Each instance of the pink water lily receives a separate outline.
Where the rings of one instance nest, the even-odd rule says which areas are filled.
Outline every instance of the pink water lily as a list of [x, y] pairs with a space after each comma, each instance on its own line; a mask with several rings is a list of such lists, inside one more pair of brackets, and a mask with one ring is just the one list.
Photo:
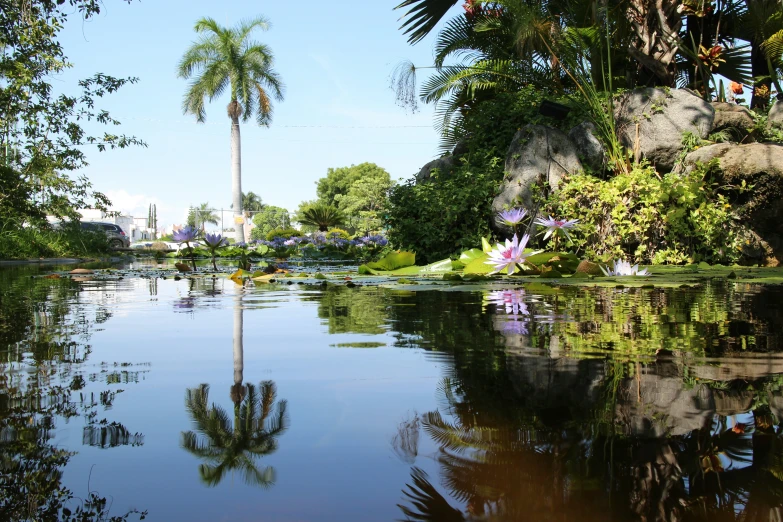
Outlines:
[[494, 265], [494, 269], [489, 273], [498, 273], [507, 268], [508, 275], [512, 275], [515, 271], [518, 264], [523, 264], [527, 258], [538, 252], [533, 252], [525, 254], [524, 250], [529, 240], [529, 235], [525, 234], [520, 241], [515, 233], [512, 241], [506, 239], [505, 244], [498, 243], [495, 247], [489, 254], [489, 260], [484, 264]]
[[552, 234], [561, 233], [568, 239], [571, 240], [568, 230], [574, 227], [579, 221], [578, 219], [572, 220], [557, 220], [550, 216], [547, 218], [536, 218], [535, 223], [548, 229], [547, 230], [543, 240], [548, 239]]

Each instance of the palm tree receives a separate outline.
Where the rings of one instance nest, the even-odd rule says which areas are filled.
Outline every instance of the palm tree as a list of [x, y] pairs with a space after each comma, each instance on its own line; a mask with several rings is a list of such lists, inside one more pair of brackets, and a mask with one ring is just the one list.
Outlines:
[[338, 208], [330, 204], [318, 202], [303, 211], [298, 221], [303, 225], [317, 227], [319, 231], [324, 232], [331, 228], [343, 225], [345, 222], [345, 216]]
[[245, 396], [235, 402], [233, 427], [228, 413], [216, 404], [209, 405], [209, 385], [203, 384], [197, 388], [186, 390], [186, 408], [194, 424], [195, 431], [182, 432], [181, 447], [204, 461], [199, 467], [200, 479], [209, 486], [217, 486], [228, 471], [239, 470], [248, 484], [270, 488], [275, 482], [275, 470], [271, 467], [258, 468], [255, 461], [258, 457], [274, 453], [278, 448], [277, 439], [288, 427], [285, 400], [279, 401], [275, 409], [276, 388], [272, 381], [265, 381], [259, 384], [260, 397], [253, 384], [247, 384]]
[[256, 212], [262, 210], [265, 206], [262, 201], [261, 197], [257, 194], [251, 191], [247, 193], [243, 193], [242, 200], [243, 198], [243, 209], [246, 213], [251, 212]]
[[205, 231], [205, 225], [208, 223], [215, 225], [219, 223], [220, 217], [213, 211], [208, 202], [200, 204], [197, 208], [192, 208], [188, 217], [188, 224], [196, 228], [200, 228], [203, 235]]
[[[246, 123], [253, 115], [260, 126], [269, 126], [273, 111], [269, 92], [278, 101], [283, 101], [283, 87], [280, 77], [273, 69], [273, 54], [267, 46], [248, 39], [254, 29], [266, 30], [270, 26], [266, 19], [259, 17], [242, 23], [233, 28], [224, 28], [211, 18], [203, 18], [196, 22], [194, 30], [202, 36], [185, 53], [179, 65], [178, 76], [186, 79], [193, 78], [183, 100], [183, 112], [196, 115], [198, 123], [206, 120], [205, 99], [213, 100], [229, 89], [230, 97], [227, 112], [231, 125], [232, 205], [236, 217], [242, 216], [243, 206], [241, 184], [241, 161], [240, 118]], [[242, 223], [236, 223], [235, 241], [244, 241], [244, 228]]]

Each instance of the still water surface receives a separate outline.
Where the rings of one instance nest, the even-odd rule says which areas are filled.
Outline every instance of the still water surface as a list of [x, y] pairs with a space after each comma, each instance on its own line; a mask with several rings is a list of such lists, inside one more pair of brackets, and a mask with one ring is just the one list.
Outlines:
[[154, 521], [196, 521], [731, 520], [778, 521], [783, 515], [783, 289], [716, 281], [697, 287], [669, 289], [510, 287], [471, 290], [471, 285], [413, 292], [374, 287], [268, 285], [244, 288], [225, 278], [182, 280], [120, 276], [110, 280], [42, 278], [51, 268], [0, 269], [0, 520], [56, 520], [63, 507], [73, 510], [92, 493], [106, 500], [112, 516], [137, 508]]

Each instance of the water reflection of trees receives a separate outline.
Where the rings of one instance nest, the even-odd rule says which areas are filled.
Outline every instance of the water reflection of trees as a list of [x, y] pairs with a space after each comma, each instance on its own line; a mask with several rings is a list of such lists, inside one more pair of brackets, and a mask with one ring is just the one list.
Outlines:
[[244, 314], [242, 289], [234, 296], [233, 317], [233, 384], [230, 389], [230, 397], [233, 403], [233, 420], [227, 411], [218, 405], [209, 403], [209, 385], [203, 384], [186, 392], [185, 405], [196, 431], [182, 432], [181, 447], [204, 462], [198, 466], [200, 478], [207, 486], [217, 486], [228, 473], [237, 471], [247, 484], [269, 488], [275, 483], [275, 469], [271, 466], [259, 468], [257, 462], [258, 458], [273, 454], [278, 448], [277, 438], [287, 430], [289, 424], [285, 400], [276, 401], [277, 390], [273, 381], [262, 381], [258, 387], [243, 383], [244, 359]]
[[[451, 416], [443, 416], [438, 410], [421, 415], [421, 428], [438, 445], [439, 483], [447, 493], [443, 495], [424, 471], [414, 466], [400, 507], [409, 520], [646, 520], [655, 521], [686, 520], [779, 520], [783, 512], [783, 485], [780, 466], [783, 461], [783, 440], [765, 406], [751, 412], [748, 425], [727, 422], [727, 418], [716, 414], [708, 426], [680, 435], [657, 437], [628, 436], [621, 433], [623, 427], [597, 420], [602, 403], [578, 417], [553, 418], [531, 407], [521, 407], [514, 417], [489, 423], [477, 422], [475, 414], [484, 406], [471, 398], [471, 382], [451, 381]], [[509, 403], [519, 398], [511, 394]]]
[[[2, 270], [0, 274], [0, 352], [3, 362], [0, 366], [0, 520], [103, 520], [109, 517], [110, 505], [97, 493], [91, 492], [82, 501], [62, 484], [63, 470], [75, 452], [58, 447], [53, 441], [59, 422], [79, 417], [85, 420], [83, 444], [111, 447], [143, 444], [143, 435], [131, 432], [120, 423], [102, 418], [101, 413], [109, 409], [117, 392], [110, 390], [87, 394], [84, 365], [91, 351], [88, 341], [96, 326], [112, 317], [110, 311], [99, 304], [84, 307], [80, 301], [81, 285], [66, 278], [30, 278], [27, 272]], [[135, 372], [126, 363], [125, 372]], [[129, 513], [116, 519], [124, 521]]]
[[[419, 345], [450, 364], [438, 394], [438, 410], [405, 422], [394, 440], [409, 443], [416, 425], [438, 445], [439, 481], [414, 465], [399, 508], [409, 520], [735, 520], [780, 520], [783, 515], [783, 465], [781, 370], [775, 359], [751, 358], [716, 359], [710, 366], [693, 357], [736, 354], [738, 346], [757, 353], [778, 349], [776, 323], [781, 324], [780, 291], [756, 289], [743, 293], [733, 286], [717, 285], [701, 289], [622, 291], [617, 290], [544, 289], [522, 307], [507, 299], [424, 292], [408, 299], [414, 306], [390, 308], [389, 319], [401, 336], [417, 336]], [[511, 320], [526, 322], [525, 333], [504, 327]], [[416, 460], [403, 448], [394, 448], [409, 463]], [[547, 320], [547, 314], [560, 316], [561, 320]]]

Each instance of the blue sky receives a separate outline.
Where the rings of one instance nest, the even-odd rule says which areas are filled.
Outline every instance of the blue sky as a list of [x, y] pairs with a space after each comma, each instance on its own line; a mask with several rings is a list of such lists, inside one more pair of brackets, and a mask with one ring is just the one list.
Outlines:
[[138, 136], [150, 147], [88, 153], [89, 167], [84, 171], [97, 189], [109, 194], [118, 210], [145, 217], [149, 203], [157, 203], [160, 224], [182, 223], [188, 205], [209, 202], [211, 206], [228, 208], [231, 200], [229, 122], [224, 110], [229, 99], [220, 99], [207, 107], [207, 124], [196, 124], [194, 117], [182, 115], [181, 103], [187, 82], [176, 77], [176, 66], [183, 52], [196, 37], [192, 27], [197, 19], [208, 15], [226, 26], [244, 19], [263, 14], [273, 24], [268, 32], [256, 32], [255, 39], [270, 46], [275, 54], [276, 68], [286, 84], [286, 101], [276, 104], [272, 128], [260, 128], [249, 123], [242, 127], [243, 190], [259, 193], [264, 202], [294, 210], [302, 200], [315, 199], [315, 183], [330, 168], [371, 161], [388, 170], [393, 179], [407, 179], [437, 154], [438, 137], [432, 126], [433, 108], [425, 106], [414, 116], [396, 106], [389, 85], [390, 74], [399, 62], [407, 59], [420, 66], [432, 63], [432, 36], [412, 47], [399, 30], [401, 11], [393, 10], [397, 0], [328, 2], [309, 0], [294, 2], [270, 1], [135, 1], [106, 0], [102, 15], [86, 22], [73, 15], [60, 40], [74, 67], [53, 80], [60, 89], [73, 92], [76, 80], [98, 72], [119, 76], [137, 76], [140, 81], [104, 99], [100, 105], [122, 122], [121, 132]]

